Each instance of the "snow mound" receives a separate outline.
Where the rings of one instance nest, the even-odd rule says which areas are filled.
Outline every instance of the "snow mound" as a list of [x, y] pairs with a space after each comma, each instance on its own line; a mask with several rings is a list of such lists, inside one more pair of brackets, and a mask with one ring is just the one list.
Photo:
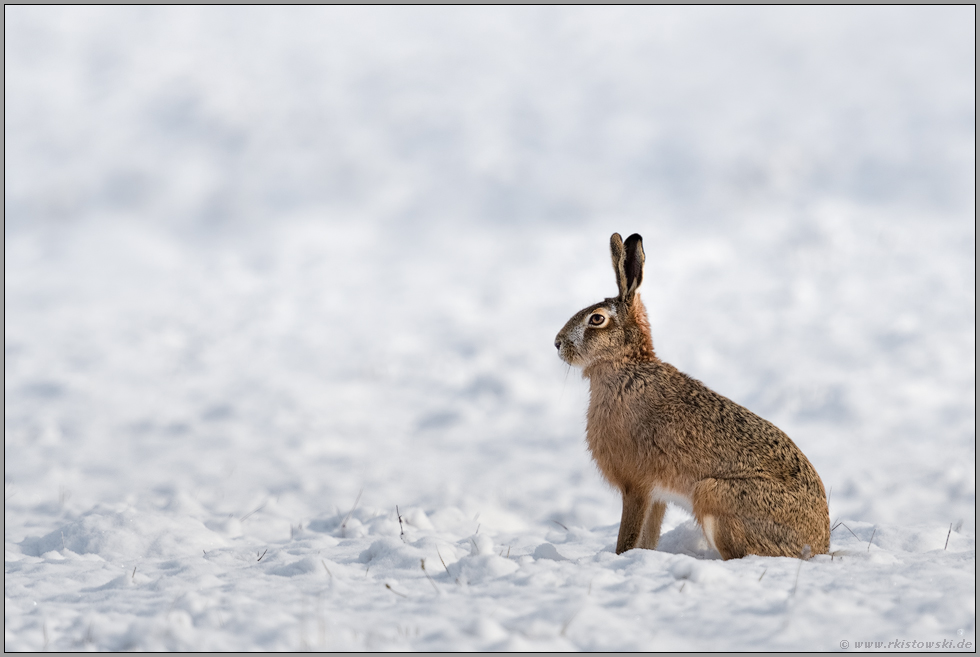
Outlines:
[[137, 509], [128, 505], [98, 505], [75, 520], [41, 537], [27, 537], [20, 544], [23, 554], [41, 556], [46, 553], [64, 551], [80, 554], [96, 555], [107, 560], [127, 560], [150, 557], [195, 555], [207, 550], [226, 545], [226, 539], [209, 529], [200, 521], [187, 516], [156, 513]]

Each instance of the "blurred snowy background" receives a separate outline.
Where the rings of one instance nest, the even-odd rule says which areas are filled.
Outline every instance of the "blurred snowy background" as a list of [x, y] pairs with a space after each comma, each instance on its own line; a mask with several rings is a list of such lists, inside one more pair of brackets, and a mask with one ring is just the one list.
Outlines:
[[[298, 525], [348, 512], [360, 490], [362, 509], [458, 509], [485, 527], [517, 532], [553, 521], [590, 528], [619, 522], [619, 497], [600, 481], [582, 439], [588, 385], [558, 361], [552, 340], [571, 313], [615, 291], [607, 250], [610, 232], [643, 234], [648, 258], [643, 294], [659, 356], [782, 427], [810, 457], [831, 493], [831, 514], [871, 523], [975, 523], [975, 7], [670, 8], [452, 7], [51, 8], [5, 7], [5, 540], [12, 546], [108, 503], [199, 518], [230, 533], [286, 541]], [[246, 518], [231, 530], [220, 518]]]

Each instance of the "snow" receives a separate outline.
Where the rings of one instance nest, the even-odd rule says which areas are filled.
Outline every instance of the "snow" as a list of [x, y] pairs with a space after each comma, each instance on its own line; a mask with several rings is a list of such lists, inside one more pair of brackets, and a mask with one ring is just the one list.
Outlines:
[[[945, 641], [975, 650], [975, 7], [585, 8], [85, 8], [5, 7], [5, 650], [832, 650], [869, 641]], [[755, 557], [722, 562], [686, 511], [669, 506], [659, 550], [613, 553], [621, 503], [589, 460], [583, 436], [588, 384], [554, 355], [553, 337], [572, 313], [614, 292], [607, 241], [612, 231], [642, 233], [648, 261], [642, 293], [659, 356], [782, 427], [811, 459], [831, 493], [832, 553], [805, 560]]]

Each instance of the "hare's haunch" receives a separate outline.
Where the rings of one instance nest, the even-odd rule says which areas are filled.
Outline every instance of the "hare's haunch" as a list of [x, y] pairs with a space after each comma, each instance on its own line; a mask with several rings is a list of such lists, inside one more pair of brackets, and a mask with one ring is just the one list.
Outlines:
[[563, 361], [579, 367], [590, 382], [587, 435], [588, 446], [602, 474], [623, 493], [623, 509], [616, 553], [637, 547], [655, 549], [667, 501], [678, 503], [693, 513], [711, 544], [726, 559], [754, 555], [804, 557], [829, 551], [829, 515], [824, 487], [813, 466], [788, 436], [772, 424], [659, 359], [655, 354], [645, 309], [637, 293], [643, 277], [644, 255], [641, 236], [633, 234], [624, 243], [618, 233], [611, 236], [612, 261], [619, 294], [575, 313], [557, 336], [555, 344]]

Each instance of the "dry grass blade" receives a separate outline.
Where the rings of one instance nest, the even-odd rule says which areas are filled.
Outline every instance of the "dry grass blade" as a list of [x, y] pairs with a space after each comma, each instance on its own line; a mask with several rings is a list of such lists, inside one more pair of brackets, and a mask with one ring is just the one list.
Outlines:
[[268, 499], [259, 506], [251, 511], [240, 518], [240, 522], [243, 522], [249, 518], [256, 513], [264, 509], [268, 502]]
[[953, 525], [954, 524], [950, 523], [949, 531], [948, 531], [944, 547], [944, 551], [947, 549], [953, 526]]
[[441, 555], [441, 552], [440, 552], [437, 547], [437, 554], [439, 557], [440, 561], [444, 567], [445, 571], [446, 570], [447, 574], [450, 574], [447, 566]]
[[399, 597], [407, 598], [407, 596], [406, 595], [394, 590], [388, 583], [385, 583], [385, 587], [389, 590], [396, 595], [401, 596]]
[[352, 507], [348, 513], [345, 517], [341, 525], [342, 537], [346, 537], [345, 535], [346, 525], [352, 515], [358, 504], [360, 499], [363, 492], [363, 487], [359, 492]]
[[789, 598], [790, 600], [794, 598], [797, 590], [800, 573], [802, 568], [803, 562], [809, 559], [812, 555], [812, 550], [810, 545], [804, 545], [803, 549], [801, 550], [799, 563], [793, 589]]
[[566, 621], [563, 625], [560, 632], [560, 636], [564, 637], [569, 626], [579, 613], [581, 609], [574, 612]]
[[436, 584], [427, 571], [425, 567], [425, 559], [421, 559], [421, 568], [426, 577], [438, 594], [440, 591]]
[[797, 572], [796, 577], [794, 582], [794, 586], [791, 592], [790, 599], [794, 598], [797, 590], [800, 572], [802, 568], [803, 560], [802, 558], [799, 563]]

